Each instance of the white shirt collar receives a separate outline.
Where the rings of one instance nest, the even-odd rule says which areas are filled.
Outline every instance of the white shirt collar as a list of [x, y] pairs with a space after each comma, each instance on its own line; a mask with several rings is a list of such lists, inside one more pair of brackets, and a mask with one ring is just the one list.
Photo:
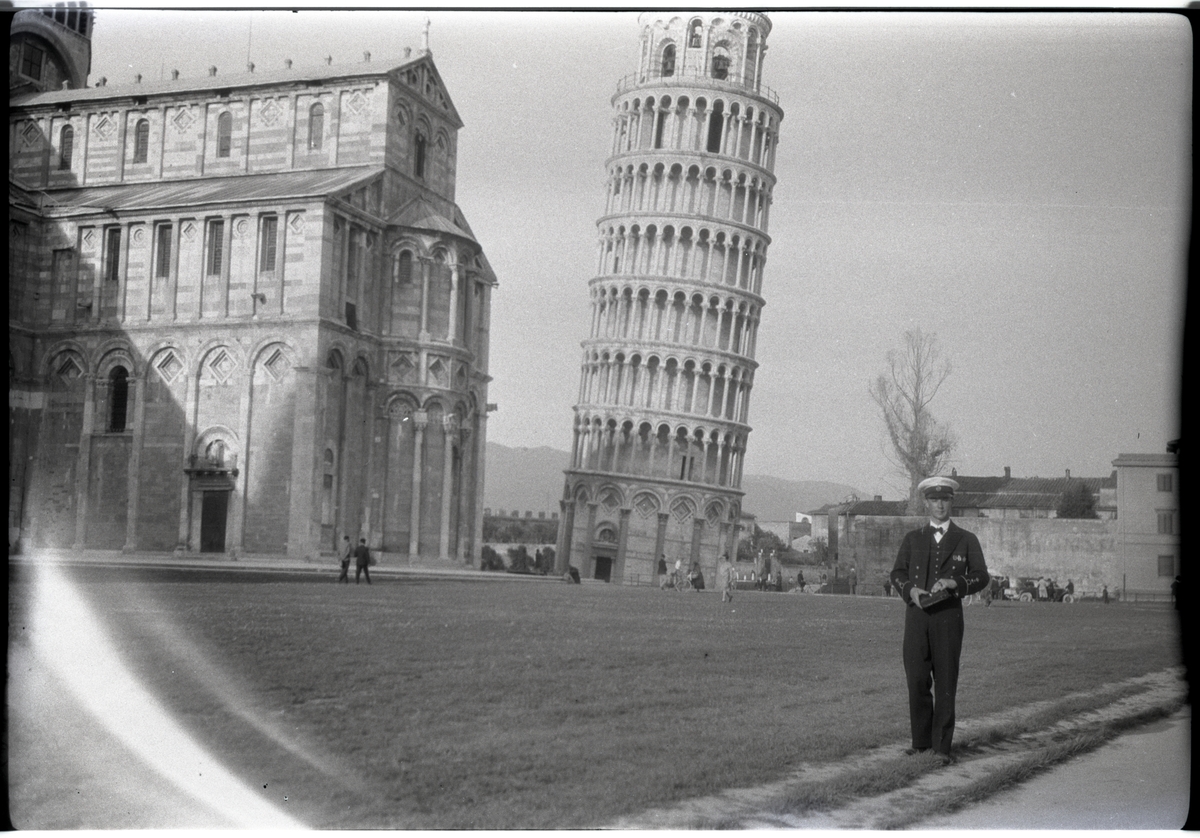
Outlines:
[[941, 528], [943, 531], [943, 533], [948, 531], [949, 526], [951, 522], [951, 518], [944, 522], [937, 522], [930, 518], [929, 525], [932, 528]]

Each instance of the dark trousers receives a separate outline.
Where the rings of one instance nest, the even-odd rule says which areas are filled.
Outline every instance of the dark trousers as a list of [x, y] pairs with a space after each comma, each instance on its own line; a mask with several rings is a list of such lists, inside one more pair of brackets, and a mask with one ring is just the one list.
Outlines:
[[341, 572], [337, 582], [344, 582], [348, 583], [348, 572], [350, 561], [348, 559], [341, 561]]
[[915, 606], [908, 606], [906, 610], [903, 658], [908, 688], [912, 741], [913, 748], [930, 748], [942, 754], [950, 754], [955, 720], [955, 700], [963, 635], [963, 608], [955, 599], [929, 612]]
[[371, 582], [368, 566], [364, 565], [356, 565], [356, 584], [358, 584], [360, 580], [360, 575], [365, 574], [368, 585], [372, 583]]

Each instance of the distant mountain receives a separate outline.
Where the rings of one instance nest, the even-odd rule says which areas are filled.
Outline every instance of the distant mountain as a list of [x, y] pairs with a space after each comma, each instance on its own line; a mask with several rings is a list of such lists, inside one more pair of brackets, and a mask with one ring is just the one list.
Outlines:
[[[558, 513], [564, 483], [564, 472], [570, 460], [570, 453], [548, 447], [528, 448], [514, 448], [487, 442], [484, 506], [494, 510]], [[746, 493], [743, 503], [744, 512], [755, 515], [759, 521], [792, 521], [796, 512], [808, 512], [829, 503], [839, 502], [852, 494], [864, 495], [850, 486], [824, 481], [795, 481], [760, 475], [743, 475], [743, 488]]]
[[746, 493], [742, 503], [744, 512], [754, 515], [759, 522], [794, 521], [796, 512], [806, 513], [828, 504], [841, 502], [853, 494], [864, 498], [863, 493], [847, 485], [824, 481], [795, 481], [769, 476], [743, 474], [742, 488]]
[[489, 442], [486, 447], [484, 506], [493, 510], [501, 509], [506, 511], [519, 510], [522, 515], [526, 511], [553, 513], [560, 512], [559, 501], [562, 497], [565, 476], [564, 471], [569, 463], [571, 453], [547, 447], [529, 448], [513, 448]]

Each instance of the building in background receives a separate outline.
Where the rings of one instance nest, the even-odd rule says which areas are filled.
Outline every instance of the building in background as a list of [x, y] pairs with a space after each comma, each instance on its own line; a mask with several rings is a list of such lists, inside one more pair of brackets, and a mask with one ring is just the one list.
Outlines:
[[1117, 547], [1122, 563], [1121, 590], [1168, 593], [1172, 582], [1181, 572], [1181, 528], [1179, 498], [1179, 459], [1177, 442], [1164, 454], [1122, 454], [1112, 462], [1117, 472], [1117, 493], [1119, 514], [1117, 518]]
[[607, 206], [598, 224], [599, 244], [595, 274], [589, 283], [593, 314], [590, 334], [584, 342], [580, 392], [575, 410], [572, 458], [566, 475], [557, 557], [560, 571], [574, 564], [585, 577], [628, 583], [653, 579], [658, 555], [700, 564], [711, 580], [721, 553], [736, 554], [741, 515], [741, 485], [760, 314], [776, 147], [782, 113], [775, 93], [761, 82], [770, 20], [759, 12], [647, 12], [642, 17], [641, 55], [637, 72], [620, 81], [614, 98], [612, 155], [607, 162]]
[[22, 72], [10, 93], [10, 546], [311, 556], [336, 550], [342, 536], [363, 537], [388, 560], [466, 562], [478, 555], [481, 534], [492, 270], [454, 199], [459, 118], [426, 45], [394, 66], [321, 60], [185, 78], [85, 84], [91, 54], [79, 55], [79, 40], [91, 36], [91, 11], [60, 3], [54, 10], [17, 12], [9, 64]]

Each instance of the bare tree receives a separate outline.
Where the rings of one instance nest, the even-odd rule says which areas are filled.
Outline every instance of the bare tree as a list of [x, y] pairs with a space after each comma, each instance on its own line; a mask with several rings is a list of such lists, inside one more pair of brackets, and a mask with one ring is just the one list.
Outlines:
[[909, 514], [921, 514], [923, 506], [917, 487], [921, 480], [937, 473], [948, 463], [957, 442], [949, 427], [936, 421], [929, 407], [941, 385], [951, 372], [950, 362], [942, 358], [935, 334], [926, 335], [918, 329], [904, 332], [904, 350], [887, 352], [888, 370], [880, 374], [870, 387], [871, 396], [879, 407], [886, 425], [891, 444], [890, 460], [909, 481]]

